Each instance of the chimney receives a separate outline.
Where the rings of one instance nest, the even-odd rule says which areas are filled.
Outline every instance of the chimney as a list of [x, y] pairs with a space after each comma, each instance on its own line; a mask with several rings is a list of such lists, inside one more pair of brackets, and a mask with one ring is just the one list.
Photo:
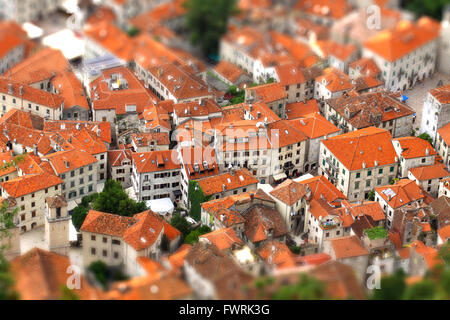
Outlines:
[[259, 111], [257, 111], [256, 119], [259, 119], [261, 115], [261, 112]]
[[33, 147], [33, 151], [35, 155], [38, 155], [38, 149], [37, 144], [34, 144]]
[[254, 109], [253, 108], [252, 104], [249, 104], [249, 110], [250, 112]]
[[429, 156], [429, 150], [430, 149], [426, 148], [426, 156]]
[[20, 86], [19, 91], [20, 96], [23, 96], [23, 90], [24, 90], [23, 86]]
[[69, 162], [66, 160], [64, 160], [65, 166], [67, 168], [69, 168]]
[[101, 129], [97, 129], [97, 136], [100, 137], [101, 135]]
[[9, 95], [13, 94], [14, 90], [13, 88], [13, 84], [11, 83], [9, 83], [8, 86], [8, 94], [11, 94]]

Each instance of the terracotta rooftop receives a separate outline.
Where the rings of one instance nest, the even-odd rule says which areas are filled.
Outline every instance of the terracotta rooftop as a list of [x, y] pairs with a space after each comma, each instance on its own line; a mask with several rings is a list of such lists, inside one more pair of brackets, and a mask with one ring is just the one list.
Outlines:
[[279, 185], [273, 189], [270, 193], [271, 195], [287, 205], [291, 206], [300, 200], [305, 196], [307, 192], [305, 187], [303, 184], [294, 181], [290, 179], [287, 179]]
[[448, 146], [450, 146], [450, 122], [442, 127], [437, 131], [439, 135], [440, 135], [447, 145]]
[[1, 184], [3, 189], [7, 192], [9, 196], [16, 198], [42, 190], [62, 184], [63, 180], [56, 176], [46, 173], [40, 174], [29, 174], [21, 176], [11, 180], [5, 181]]
[[[222, 191], [227, 191], [248, 186], [255, 185], [260, 181], [252, 175], [247, 169], [238, 169], [233, 172], [235, 173], [227, 172], [221, 173], [215, 176], [208, 177], [204, 178], [198, 180], [198, 183], [202, 190], [205, 196], [221, 193]], [[223, 185], [225, 185], [225, 190], [224, 190]]]
[[370, 254], [364, 247], [362, 243], [357, 236], [347, 236], [345, 237], [336, 238], [328, 240], [331, 242], [331, 246], [337, 259], [343, 259], [361, 256]]
[[288, 232], [287, 227], [281, 216], [277, 210], [263, 205], [255, 205], [245, 212], [244, 217], [245, 221], [244, 226], [245, 230], [244, 232], [247, 239], [252, 242], [255, 243], [270, 239], [270, 235], [274, 238], [285, 236]]
[[392, 138], [389, 131], [374, 127], [367, 128], [336, 136], [321, 141], [334, 156], [349, 170], [360, 170], [364, 168], [370, 168], [388, 165], [395, 165], [398, 159], [394, 148], [391, 141]]
[[365, 41], [364, 46], [365, 48], [370, 50], [389, 62], [393, 62], [434, 40], [439, 36], [440, 26], [439, 22], [433, 20], [426, 17], [422, 17], [415, 23], [405, 20], [400, 21], [394, 28], [381, 31], [374, 36]]
[[158, 150], [147, 152], [132, 153], [133, 164], [136, 168], [139, 173], [144, 173], [161, 171], [174, 170], [180, 169], [180, 165], [179, 161], [177, 157], [177, 151], [173, 149], [171, 150]]
[[[33, 87], [16, 82], [11, 81], [3, 77], [0, 77], [0, 93], [9, 94], [11, 87], [12, 91], [11, 95], [19, 99], [19, 101], [23, 100], [29, 101], [37, 104], [42, 105], [51, 109], [59, 109], [63, 104], [64, 100], [58, 95], [50, 93], [46, 91], [40, 90]], [[23, 106], [24, 108], [29, 106], [25, 106], [25, 101]]]
[[198, 240], [204, 239], [215, 245], [219, 250], [225, 250], [232, 249], [234, 246], [239, 245], [237, 246], [243, 245], [243, 241], [235, 235], [235, 231], [231, 228], [225, 228], [221, 229], [218, 229], [209, 233], [200, 236]]
[[438, 154], [428, 141], [417, 137], [402, 137], [400, 138], [393, 139], [393, 141], [399, 141], [400, 145], [402, 151], [401, 156], [406, 159], [409, 159], [421, 157], [432, 156]]
[[403, 179], [398, 181], [393, 185], [377, 187], [374, 190], [388, 203], [391, 208], [396, 209], [414, 201], [417, 201], [424, 198], [424, 194], [414, 181], [407, 179]]
[[[62, 287], [66, 286], [68, 275], [67, 271], [71, 265], [69, 258], [55, 253], [43, 250], [38, 248], [34, 248], [23, 255], [11, 261], [11, 271], [15, 281], [14, 288], [18, 293], [21, 300], [60, 300], [63, 295]], [[100, 291], [90, 286], [85, 279], [81, 277], [80, 289], [74, 289], [73, 293], [83, 300], [94, 300], [101, 299], [103, 295]]]
[[433, 165], [418, 167], [413, 168], [409, 169], [410, 173], [419, 181], [435, 179], [439, 179], [443, 178], [450, 177], [450, 173], [446, 170], [446, 168], [445, 164], [435, 164]]

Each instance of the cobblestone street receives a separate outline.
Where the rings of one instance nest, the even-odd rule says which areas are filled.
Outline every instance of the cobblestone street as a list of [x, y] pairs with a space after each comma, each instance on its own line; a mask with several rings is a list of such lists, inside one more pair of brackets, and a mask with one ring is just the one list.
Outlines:
[[422, 115], [423, 104], [427, 94], [430, 89], [436, 88], [440, 80], [442, 80], [444, 84], [450, 82], [450, 75], [446, 75], [441, 73], [436, 72], [432, 78], [427, 79], [422, 83], [417, 84], [414, 88], [403, 93], [408, 97], [407, 103], [416, 113], [416, 117], [413, 128], [415, 129], [420, 128], [420, 126]]

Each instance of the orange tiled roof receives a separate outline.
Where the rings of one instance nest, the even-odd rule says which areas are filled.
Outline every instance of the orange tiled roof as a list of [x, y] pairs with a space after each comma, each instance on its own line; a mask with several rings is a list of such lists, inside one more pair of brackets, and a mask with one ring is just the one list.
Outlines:
[[172, 241], [178, 238], [181, 234], [181, 232], [177, 229], [165, 221], [163, 222], [164, 228], [164, 235], [171, 241]]
[[294, 64], [287, 64], [283, 65], [280, 65], [275, 67], [275, 71], [278, 76], [279, 79], [281, 84], [285, 86], [295, 84], [305, 83], [307, 81], [306, 80], [301, 70]]
[[326, 103], [334, 109], [338, 114], [349, 122], [354, 128], [359, 129], [371, 126], [378, 126], [380, 122], [384, 122], [399, 118], [413, 115], [414, 111], [408, 106], [398, 100], [395, 94], [385, 91], [379, 91], [377, 92], [369, 92], [358, 95], [344, 95], [337, 98], [327, 99]]
[[446, 170], [446, 168], [445, 164], [436, 164], [432, 165], [412, 168], [410, 169], [409, 170], [414, 177], [419, 181], [435, 179], [441, 178], [450, 177], [450, 173]]
[[316, 99], [311, 99], [305, 102], [301, 102], [291, 103], [286, 105], [286, 114], [289, 120], [291, 120], [303, 117], [310, 114], [319, 113], [319, 107]]
[[67, 131], [80, 130], [84, 128], [89, 131], [91, 136], [96, 136], [100, 137], [103, 142], [107, 143], [111, 143], [111, 123], [107, 122], [85, 121], [58, 120], [57, 120], [49, 120], [45, 122], [44, 127], [44, 131], [51, 132], [60, 132]]
[[373, 60], [369, 58], [362, 58], [360, 59], [355, 61], [351, 63], [350, 62], [349, 68], [354, 69], [360, 72], [360, 74], [364, 75], [368, 75], [376, 78], [381, 72], [379, 68]]
[[173, 149], [171, 150], [159, 150], [147, 152], [141, 152], [132, 154], [133, 163], [139, 173], [144, 173], [162, 171], [173, 170], [180, 169], [180, 163], [177, 157], [177, 151]]
[[320, 113], [313, 113], [304, 116], [306, 117], [293, 120], [290, 120], [291, 124], [292, 124], [300, 131], [309, 138], [313, 139], [329, 135], [335, 133], [340, 132], [340, 129], [333, 124], [329, 121], [324, 118]]
[[338, 92], [351, 89], [353, 86], [349, 77], [349, 76], [337, 69], [333, 68], [328, 68], [324, 70], [324, 74], [316, 78], [316, 82], [324, 84], [327, 89], [332, 92]]
[[3, 189], [7, 192], [9, 196], [16, 198], [42, 190], [43, 190], [60, 184], [64, 182], [57, 176], [46, 173], [40, 174], [29, 174], [22, 176], [6, 181], [1, 184]]
[[246, 88], [246, 94], [252, 94], [256, 97], [256, 101], [269, 103], [280, 100], [284, 99], [288, 96], [282, 84], [278, 83], [272, 83], [270, 84], [265, 84], [250, 88]]
[[72, 71], [65, 71], [57, 74], [52, 80], [52, 84], [64, 101], [64, 108], [67, 109], [76, 106], [89, 110], [89, 107], [86, 96], [83, 86]]
[[411, 248], [414, 248], [416, 253], [417, 253], [423, 257], [429, 269], [433, 268], [434, 267], [443, 263], [442, 259], [440, 257], [437, 249], [430, 247], [426, 246], [422, 241], [418, 240], [416, 240], [411, 244]]
[[196, 77], [185, 69], [172, 63], [167, 63], [158, 66], [152, 67], [148, 70], [163, 86], [169, 90], [174, 97], [179, 100], [206, 97], [213, 97], [213, 91], [209, 89], [206, 83], [200, 78]]
[[441, 238], [444, 243], [450, 238], [450, 224], [448, 225], [443, 227], [437, 230], [440, 238]]
[[252, 175], [247, 169], [243, 168], [244, 169], [239, 169], [232, 173], [227, 172], [219, 174], [218, 175], [204, 178], [198, 180], [198, 183], [202, 190], [205, 196], [211, 195], [219, 193], [223, 191], [223, 185], [225, 185], [225, 191], [233, 190], [234, 189], [257, 184], [260, 181]]
[[80, 229], [81, 231], [108, 235], [118, 237], [120, 237], [137, 251], [150, 247], [156, 240], [158, 238], [164, 227], [163, 219], [158, 216], [150, 210], [136, 214], [132, 217], [128, 217], [96, 211], [90, 210], [83, 224]]
[[226, 250], [231, 248], [235, 245], [243, 245], [243, 241], [237, 237], [233, 229], [231, 228], [222, 228], [224, 229], [219, 229], [206, 234], [200, 236], [199, 239], [207, 239], [211, 243], [215, 245], [219, 250]]
[[[393, 139], [393, 141], [398, 141], [402, 150], [401, 156], [406, 159], [409, 159], [421, 157], [436, 155], [437, 153], [428, 141], [415, 137], [402, 137], [400, 138]], [[428, 154], [426, 153], [428, 149]]]
[[423, 16], [416, 24], [406, 20], [401, 21], [393, 28], [381, 31], [374, 36], [370, 38], [364, 43], [364, 47], [374, 52], [383, 58], [388, 61], [393, 62], [408, 54], [435, 39], [439, 36], [440, 26], [439, 22], [430, 19]]
[[[53, 94], [46, 91], [40, 90], [30, 86], [8, 80], [4, 77], [0, 77], [0, 93], [9, 94], [9, 85], [12, 84], [12, 95], [15, 97], [20, 97], [20, 99], [28, 100], [28, 101], [42, 105], [51, 109], [59, 109], [62, 105], [64, 101], [59, 95]], [[20, 94], [20, 88], [22, 88], [22, 94]]]
[[134, 52], [134, 48], [133, 41], [128, 35], [117, 27], [109, 21], [105, 20], [94, 24], [85, 24], [83, 31], [87, 38], [89, 38], [119, 58], [127, 61], [131, 61], [133, 57]]
[[[407, 179], [403, 179], [399, 181], [392, 185], [377, 187], [374, 190], [394, 209], [396, 209], [411, 202], [419, 200], [424, 198], [424, 194], [414, 181]], [[390, 189], [393, 192], [385, 192]]]
[[278, 241], [266, 241], [262, 246], [258, 248], [258, 254], [264, 261], [270, 265], [276, 266], [276, 269], [291, 268], [296, 266], [295, 256], [290, 250], [286, 244]]
[[111, 167], [120, 166], [122, 165], [122, 161], [126, 159], [130, 160], [130, 164], [132, 159], [131, 154], [132, 153], [130, 149], [121, 149], [119, 150], [108, 150], [108, 162], [110, 163]]
[[448, 123], [442, 127], [437, 131], [438, 133], [446, 143], [448, 147], [450, 144], [450, 122]]
[[442, 104], [450, 104], [450, 84], [446, 84], [446, 85], [430, 90], [430, 94], [438, 101]]
[[39, 82], [45, 79], [50, 79], [57, 74], [65, 71], [70, 70], [70, 65], [60, 50], [45, 48], [8, 70], [4, 75], [7, 79], [28, 85]]
[[348, 14], [352, 10], [352, 6], [350, 5], [349, 1], [345, 0], [299, 0], [294, 8], [308, 14], [317, 16], [321, 16], [330, 18], [335, 19], [339, 19], [343, 17]]
[[246, 238], [250, 241], [254, 243], [260, 242], [268, 239], [269, 232], [271, 232], [274, 239], [275, 238], [285, 236], [288, 232], [287, 227], [283, 219], [277, 210], [273, 208], [267, 206], [261, 205], [255, 205], [245, 212], [244, 219], [245, 219], [244, 226], [245, 231], [244, 231]]
[[[136, 113], [142, 113], [147, 106], [151, 105], [153, 101], [157, 100], [156, 97], [147, 90], [144, 86], [128, 68], [121, 66], [119, 67], [111, 68], [103, 71], [101, 76], [90, 83], [92, 104], [94, 109], [99, 110], [110, 109], [114, 109], [117, 114], [127, 114], [126, 107], [128, 105], [136, 106]], [[113, 81], [110, 78], [118, 73], [127, 83], [127, 87], [119, 90], [115, 90], [109, 87], [107, 81], [111, 80], [111, 83], [120, 83], [121, 80]]]
[[287, 179], [271, 191], [270, 194], [284, 203], [291, 206], [301, 199], [306, 195], [306, 189], [304, 185], [291, 179]]
[[361, 170], [364, 164], [366, 168], [395, 164], [397, 159], [395, 150], [392, 144], [389, 131], [373, 127], [367, 128], [336, 136], [321, 141], [340, 162], [349, 170]]
[[[21, 300], [58, 300], [62, 298], [62, 287], [67, 285], [68, 272], [71, 263], [68, 257], [37, 248], [35, 248], [11, 261], [11, 270], [14, 280], [14, 288], [18, 293]], [[81, 300], [94, 300], [101, 299], [103, 295], [100, 290], [91, 287], [84, 277], [80, 278], [80, 289], [73, 289], [73, 291]]]
[[150, 132], [146, 133], [132, 133], [131, 138], [138, 147], [147, 146], [149, 146], [150, 141], [156, 141], [156, 144], [161, 146], [162, 145], [168, 145], [170, 144], [170, 140], [169, 135], [167, 132]]
[[46, 155], [44, 158], [48, 160], [52, 166], [58, 176], [59, 175], [91, 164], [97, 162], [96, 158], [85, 150], [75, 149], [70, 149], [72, 150], [61, 151]]
[[222, 60], [219, 64], [215, 66], [214, 70], [219, 74], [232, 83], [235, 83], [241, 76], [246, 74], [244, 70], [233, 64], [227, 61]]
[[304, 180], [298, 182], [311, 190], [311, 199], [319, 199], [323, 196], [325, 200], [333, 204], [337, 204], [341, 201], [348, 198], [339, 190], [327, 179], [322, 175]]
[[331, 246], [332, 246], [336, 259], [343, 259], [361, 256], [370, 254], [365, 248], [357, 236], [347, 236], [339, 238], [330, 239]]

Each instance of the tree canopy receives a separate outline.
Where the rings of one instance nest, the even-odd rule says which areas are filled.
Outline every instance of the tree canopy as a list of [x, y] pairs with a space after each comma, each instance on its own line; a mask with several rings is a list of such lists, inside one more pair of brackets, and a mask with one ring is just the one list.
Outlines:
[[172, 217], [170, 224], [171, 225], [182, 233], [184, 239], [191, 231], [191, 226], [189, 222], [179, 213], [177, 211]]
[[238, 12], [237, 4], [237, 0], [188, 0], [183, 4], [187, 11], [185, 19], [186, 19], [186, 27], [190, 34], [190, 40], [192, 44], [199, 45], [205, 55], [213, 55], [218, 53], [220, 39], [227, 31], [228, 21], [229, 17]]
[[431, 137], [428, 133], [423, 133], [419, 135], [418, 138], [420, 138], [424, 140], [429, 142], [432, 146], [433, 145], [433, 141]]
[[[11, 273], [10, 269], [10, 265], [4, 257], [3, 252], [7, 246], [0, 246], [0, 300], [14, 300], [18, 299], [18, 295], [14, 288], [14, 279]], [[15, 210], [11, 210], [9, 206], [9, 202], [5, 200], [0, 207], [0, 239], [10, 237], [10, 230], [15, 227], [13, 219], [18, 210], [17, 207]]]
[[138, 213], [148, 210], [144, 202], [137, 202], [129, 197], [129, 196], [124, 190], [121, 184], [114, 180], [107, 180], [103, 190], [101, 193], [96, 193], [83, 197], [80, 205], [75, 208], [72, 213], [72, 222], [75, 228], [79, 231], [90, 209], [108, 213], [117, 214], [123, 216], [132, 216], [137, 213]]
[[200, 236], [207, 233], [211, 232], [211, 229], [207, 226], [202, 226], [190, 232], [186, 237], [184, 241], [184, 243], [191, 244], [198, 242]]
[[201, 205], [202, 203], [210, 200], [210, 196], [205, 196], [202, 189], [198, 183], [197, 181], [191, 180], [190, 182], [189, 180], [188, 194], [190, 205], [190, 216], [197, 221], [200, 221], [201, 217]]
[[441, 20], [443, 10], [446, 5], [450, 4], [450, 0], [404, 0], [404, 7], [408, 10], [412, 11], [419, 16], [426, 15], [432, 17], [436, 19]]
[[285, 285], [281, 287], [273, 294], [272, 298], [276, 300], [319, 300], [328, 299], [325, 286], [322, 282], [313, 277], [306, 274], [301, 274], [299, 280], [295, 283], [291, 285]]

